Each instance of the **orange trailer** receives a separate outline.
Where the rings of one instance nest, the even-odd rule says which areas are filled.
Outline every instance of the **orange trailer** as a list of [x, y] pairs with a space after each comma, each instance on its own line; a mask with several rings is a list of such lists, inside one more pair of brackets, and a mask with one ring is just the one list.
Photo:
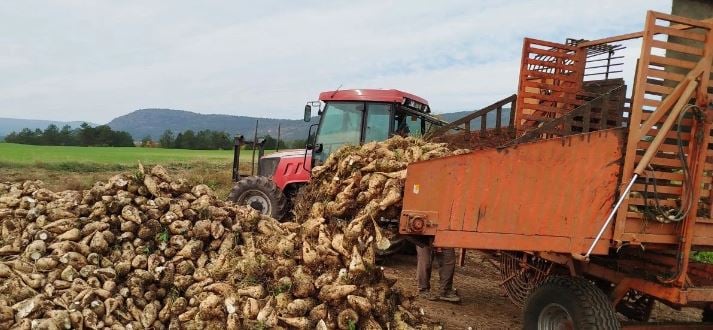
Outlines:
[[[711, 125], [713, 118], [711, 67], [713, 63], [713, 23], [648, 11], [644, 31], [594, 41], [570, 40], [564, 44], [528, 39], [524, 41], [520, 80], [511, 130], [516, 137], [501, 147], [411, 164], [408, 168], [399, 233], [432, 238], [434, 246], [486, 250], [499, 260], [503, 286], [513, 302], [524, 306], [526, 328], [620, 328], [620, 321], [648, 321], [655, 300], [674, 307], [695, 306], [703, 308], [703, 322], [713, 322], [713, 266], [692, 260], [693, 251], [713, 251], [713, 153]], [[642, 43], [631, 101], [626, 101], [623, 80], [609, 80], [610, 66], [603, 81], [586, 81], [597, 55], [607, 56], [609, 65], [618, 41], [641, 37]], [[676, 329], [681, 325], [657, 325]]]

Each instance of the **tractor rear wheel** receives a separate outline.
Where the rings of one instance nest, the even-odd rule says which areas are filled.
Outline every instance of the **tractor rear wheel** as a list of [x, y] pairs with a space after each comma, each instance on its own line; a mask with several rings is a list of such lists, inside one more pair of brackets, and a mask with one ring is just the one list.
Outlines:
[[272, 217], [279, 220], [285, 215], [287, 201], [285, 196], [276, 185], [273, 181], [266, 177], [256, 176], [250, 176], [239, 181], [235, 184], [228, 198], [229, 200], [242, 205], [247, 205], [257, 210], [261, 213]]
[[613, 307], [604, 293], [590, 282], [581, 278], [558, 276], [547, 277], [532, 293], [527, 300], [524, 312], [524, 329], [620, 329], [621, 327]]

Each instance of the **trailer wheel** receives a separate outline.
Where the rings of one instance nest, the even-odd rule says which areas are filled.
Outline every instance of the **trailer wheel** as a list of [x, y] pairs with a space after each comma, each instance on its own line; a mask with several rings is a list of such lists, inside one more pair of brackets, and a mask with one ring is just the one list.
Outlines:
[[256, 176], [250, 176], [239, 181], [235, 184], [228, 198], [229, 200], [242, 205], [247, 205], [257, 210], [261, 213], [272, 217], [279, 220], [283, 217], [286, 210], [287, 199], [284, 195], [271, 179], [266, 177]]
[[709, 304], [703, 309], [702, 316], [702, 322], [709, 323], [713, 323], [713, 303]]
[[526, 301], [524, 313], [524, 329], [530, 329], [620, 329], [621, 327], [613, 307], [604, 293], [588, 281], [580, 278], [557, 276], [552, 276], [543, 281], [541, 285], [533, 291]]

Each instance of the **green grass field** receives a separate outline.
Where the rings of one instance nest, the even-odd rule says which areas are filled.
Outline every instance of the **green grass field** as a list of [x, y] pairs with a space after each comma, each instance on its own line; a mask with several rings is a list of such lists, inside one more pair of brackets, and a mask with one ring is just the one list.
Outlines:
[[[233, 150], [196, 150], [126, 147], [84, 147], [62, 146], [40, 146], [4, 143], [0, 143], [0, 167], [35, 167], [48, 169], [86, 172], [93, 169], [100, 170], [120, 170], [124, 168], [136, 166], [139, 161], [145, 164], [157, 164], [178, 166], [191, 163], [228, 164], [232, 162]], [[252, 151], [244, 150], [241, 154], [241, 162], [251, 162]]]
[[[232, 150], [194, 150], [154, 148], [92, 147], [40, 146], [0, 143], [0, 182], [8, 181], [43, 180], [49, 189], [56, 191], [68, 189], [80, 190], [89, 188], [97, 181], [105, 180], [115, 174], [135, 171], [139, 162], [147, 166], [161, 165], [167, 168], [172, 174], [186, 178], [193, 184], [206, 184], [213, 188], [220, 197], [225, 198], [232, 187], [231, 169], [233, 154]], [[241, 152], [241, 172], [245, 174], [250, 172], [251, 167], [252, 151], [246, 150]]]

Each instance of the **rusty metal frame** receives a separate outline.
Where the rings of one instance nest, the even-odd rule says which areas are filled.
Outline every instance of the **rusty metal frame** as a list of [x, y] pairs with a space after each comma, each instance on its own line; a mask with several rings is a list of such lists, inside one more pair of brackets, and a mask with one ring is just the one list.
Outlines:
[[496, 124], [494, 130], [499, 133], [502, 128], [502, 114], [503, 106], [510, 104], [510, 112], [508, 129], [512, 129], [516, 107], [517, 95], [513, 94], [496, 102], [476, 111], [448, 124], [438, 128], [428, 135], [427, 138], [434, 137], [444, 134], [450, 130], [459, 129], [462, 125], [467, 134], [471, 132], [471, 123], [473, 120], [480, 119], [480, 133], [485, 134], [487, 130], [487, 117], [495, 111]]

